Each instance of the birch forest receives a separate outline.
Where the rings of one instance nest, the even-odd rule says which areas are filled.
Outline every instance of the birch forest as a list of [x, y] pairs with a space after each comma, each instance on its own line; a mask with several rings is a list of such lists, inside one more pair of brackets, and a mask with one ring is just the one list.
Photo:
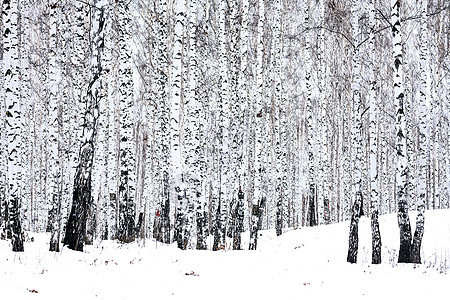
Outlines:
[[[277, 237], [293, 229], [349, 221], [347, 262], [357, 263], [360, 217], [371, 218], [372, 263], [380, 264], [383, 235], [379, 228], [379, 215], [396, 214], [399, 234], [398, 263], [420, 263], [426, 210], [450, 209], [450, 3], [445, 0], [114, 0], [1, 0], [0, 81], [0, 238], [10, 240], [14, 252], [28, 251], [24, 245], [36, 233], [49, 232], [48, 250], [60, 252], [63, 246], [80, 251], [98, 241], [113, 240], [121, 244], [150, 241], [177, 245], [179, 249], [215, 250], [242, 250], [244, 234], [250, 238], [244, 250], [257, 250], [260, 230], [275, 230]], [[415, 229], [411, 225], [410, 212], [415, 211]]]

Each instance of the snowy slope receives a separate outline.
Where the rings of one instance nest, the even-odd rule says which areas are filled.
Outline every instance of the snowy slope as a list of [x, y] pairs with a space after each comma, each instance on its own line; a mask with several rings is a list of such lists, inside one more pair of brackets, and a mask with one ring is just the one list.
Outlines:
[[[360, 224], [360, 250], [357, 265], [346, 264], [348, 223], [299, 229], [287, 232], [277, 238], [274, 231], [264, 231], [259, 239], [257, 251], [227, 251], [223, 252], [179, 250], [173, 245], [163, 245], [147, 240], [144, 248], [138, 244], [122, 245], [109, 241], [93, 246], [87, 246], [84, 254], [64, 248], [60, 254], [47, 252], [49, 236], [35, 233], [35, 242], [26, 242], [25, 253], [15, 254], [11, 252], [9, 242], [0, 240], [0, 299], [249, 299], [391, 299], [401, 294], [403, 299], [419, 299], [423, 296], [447, 299], [450, 289], [450, 211], [427, 211], [422, 255], [423, 265], [397, 265], [398, 230], [395, 215], [382, 216], [380, 222], [383, 246], [382, 251], [383, 264], [376, 266], [370, 264], [370, 220], [363, 217]], [[248, 232], [244, 238], [248, 242]]]

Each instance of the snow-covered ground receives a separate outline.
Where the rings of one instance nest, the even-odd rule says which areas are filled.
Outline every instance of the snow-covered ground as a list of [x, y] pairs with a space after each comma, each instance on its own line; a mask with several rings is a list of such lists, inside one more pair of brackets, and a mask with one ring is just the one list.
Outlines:
[[[370, 224], [369, 219], [363, 217], [360, 224], [360, 249], [357, 265], [346, 264], [348, 222], [339, 224], [292, 230], [277, 238], [274, 231], [264, 231], [258, 239], [258, 251], [180, 251], [173, 245], [162, 245], [148, 239], [144, 247], [138, 243], [123, 245], [108, 241], [92, 246], [87, 246], [84, 253], [76, 252], [64, 248], [61, 253], [47, 252], [49, 236], [42, 234], [34, 234], [35, 241], [25, 243], [25, 253], [13, 254], [9, 242], [0, 240], [0, 299], [201, 299], [407, 299], [448, 299], [450, 292], [450, 211], [427, 211], [422, 253], [423, 265], [397, 265], [398, 231], [395, 215], [381, 216], [382, 252], [383, 264], [375, 266], [370, 264], [371, 251]], [[410, 214], [412, 222], [414, 226], [414, 214]], [[249, 240], [247, 232], [243, 240]]]

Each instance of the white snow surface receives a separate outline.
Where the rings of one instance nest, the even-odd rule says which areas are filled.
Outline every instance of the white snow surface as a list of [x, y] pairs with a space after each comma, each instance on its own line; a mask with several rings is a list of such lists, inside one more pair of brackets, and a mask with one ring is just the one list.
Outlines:
[[[370, 219], [362, 217], [360, 224], [360, 237], [358, 263], [353, 265], [346, 262], [348, 231], [349, 222], [288, 231], [278, 238], [274, 230], [262, 231], [258, 238], [258, 251], [200, 251], [192, 250], [182, 251], [176, 248], [176, 244], [163, 245], [152, 240], [141, 241], [125, 245], [110, 241], [104, 241], [92, 246], [86, 246], [83, 253], [63, 248], [60, 253], [48, 252], [49, 234], [28, 234], [35, 237], [35, 242], [25, 242], [25, 253], [12, 253], [9, 241], [0, 241], [0, 299], [252, 299], [434, 299], [447, 299], [450, 289], [450, 210], [426, 211], [425, 230], [422, 251], [422, 265], [396, 264], [399, 234], [395, 215], [380, 216], [382, 242], [382, 265], [371, 265], [371, 248]], [[244, 247], [248, 246], [248, 231], [243, 235]], [[414, 229], [415, 212], [409, 214]]]

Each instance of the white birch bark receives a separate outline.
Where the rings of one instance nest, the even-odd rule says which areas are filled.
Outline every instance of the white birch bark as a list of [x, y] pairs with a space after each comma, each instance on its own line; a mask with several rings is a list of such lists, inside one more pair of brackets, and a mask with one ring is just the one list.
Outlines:
[[286, 143], [286, 100], [283, 96], [282, 76], [283, 56], [281, 29], [282, 25], [282, 9], [283, 5], [281, 0], [277, 0], [274, 4], [275, 11], [274, 30], [274, 46], [275, 56], [274, 60], [275, 92], [275, 109], [276, 119], [275, 130], [276, 140], [275, 144], [276, 162], [276, 218], [275, 223], [276, 233], [278, 236], [282, 234], [283, 222], [283, 204], [285, 201], [287, 189], [286, 182], [286, 166], [287, 162]]
[[72, 134], [72, 139], [71, 144], [73, 145], [71, 153], [71, 178], [73, 179], [75, 175], [75, 171], [78, 164], [78, 150], [81, 144], [82, 136], [82, 131], [83, 117], [78, 113], [85, 109], [85, 103], [83, 92], [82, 92], [86, 86], [87, 80], [85, 65], [88, 65], [86, 58], [86, 49], [89, 49], [87, 34], [86, 25], [87, 8], [86, 4], [81, 1], [76, 1], [73, 6], [68, 8], [74, 10], [70, 16], [73, 36], [70, 51], [73, 69], [72, 70], [72, 87], [73, 99], [71, 116], [72, 124], [71, 128]]
[[50, 251], [59, 251], [59, 238], [57, 220], [59, 218], [61, 199], [61, 174], [60, 155], [59, 151], [61, 146], [60, 143], [60, 128], [59, 124], [61, 120], [59, 116], [60, 108], [60, 94], [58, 86], [61, 80], [61, 74], [59, 66], [57, 65], [58, 53], [58, 31], [60, 15], [58, 6], [56, 1], [50, 1], [49, 6], [50, 12], [50, 16], [49, 20], [50, 26], [49, 53], [49, 93], [49, 122], [48, 126], [49, 130], [49, 164], [50, 170], [48, 178], [49, 192], [47, 196], [49, 197], [48, 201], [50, 205], [47, 228], [51, 230]]
[[418, 117], [419, 121], [418, 128], [418, 166], [417, 191], [418, 195], [417, 202], [417, 210], [416, 225], [411, 252], [411, 262], [416, 263], [421, 263], [421, 255], [420, 255], [422, 239], [424, 231], [426, 190], [427, 151], [428, 135], [427, 131], [428, 127], [428, 115], [427, 102], [429, 101], [428, 96], [428, 74], [427, 69], [428, 47], [427, 24], [427, 7], [428, 1], [424, 0], [421, 5], [420, 32], [420, 49], [419, 56], [420, 78], [419, 98], [418, 109]]
[[220, 71], [218, 77], [220, 85], [220, 91], [218, 103], [218, 127], [219, 158], [219, 162], [218, 169], [219, 179], [216, 186], [219, 190], [218, 200], [215, 208], [216, 216], [216, 230], [214, 238], [214, 243], [213, 250], [225, 249], [226, 220], [229, 196], [229, 164], [230, 160], [229, 153], [229, 133], [230, 115], [228, 63], [227, 41], [226, 18], [228, 5], [225, 1], [221, 1], [219, 8], [219, 67]]
[[[446, 158], [445, 161], [446, 182], [444, 183], [446, 188], [446, 192], [445, 207], [450, 209], [450, 121], [448, 121], [446, 125], [446, 130], [447, 134], [445, 138], [447, 143], [442, 151]], [[450, 76], [446, 76], [444, 79], [444, 84], [446, 88], [444, 90], [444, 94], [450, 94]], [[450, 101], [444, 101], [444, 109], [447, 120], [450, 120]], [[447, 56], [446, 60], [446, 64], [450, 66], [450, 56]], [[447, 25], [450, 21], [450, 14], [447, 14]]]
[[175, 230], [177, 233], [176, 239], [180, 249], [186, 249], [187, 245], [187, 237], [185, 237], [186, 216], [188, 205], [185, 195], [185, 191], [180, 143], [180, 133], [181, 111], [180, 112], [181, 99], [184, 92], [182, 78], [183, 67], [182, 63], [183, 55], [183, 35], [185, 24], [186, 4], [184, 0], [177, 0], [175, 8], [174, 48], [173, 48], [172, 71], [172, 77], [173, 77], [171, 93], [171, 115], [170, 119], [171, 129], [171, 158], [172, 174], [175, 185], [175, 193], [177, 197], [177, 207], [176, 226]]
[[[308, 173], [307, 177], [308, 213], [308, 222], [309, 226], [313, 226], [317, 225], [315, 203], [316, 205], [316, 184], [314, 178], [315, 170], [314, 161], [314, 147], [313, 142], [314, 138], [313, 123], [312, 91], [311, 72], [312, 66], [310, 54], [311, 47], [309, 30], [307, 30], [305, 36], [306, 45], [305, 52], [305, 63], [306, 105], [306, 116], [307, 138], [307, 158], [308, 156], [307, 167]], [[306, 1], [304, 9], [304, 26], [309, 28], [310, 22], [309, 1]]]
[[233, 237], [236, 227], [236, 211], [237, 199], [239, 188], [239, 156], [240, 146], [242, 142], [242, 132], [239, 130], [242, 123], [240, 93], [238, 90], [239, 86], [239, 52], [240, 38], [239, 31], [240, 27], [239, 0], [234, 0], [229, 2], [230, 9], [229, 30], [230, 34], [229, 41], [229, 54], [230, 60], [229, 81], [230, 109], [230, 128], [229, 132], [230, 144], [230, 170], [236, 170], [236, 172], [231, 171], [229, 178], [229, 194], [230, 202], [228, 208], [227, 224], [226, 233], [229, 238]]
[[7, 144], [5, 148], [8, 154], [7, 167], [7, 187], [6, 195], [8, 203], [9, 215], [9, 223], [12, 233], [12, 249], [15, 253], [24, 251], [20, 213], [20, 183], [22, 174], [21, 153], [21, 149], [22, 145], [21, 140], [21, 113], [19, 99], [19, 89], [20, 81], [19, 76], [18, 35], [18, 0], [3, 1], [3, 14], [2, 18], [3, 24], [3, 47], [4, 47], [3, 60], [4, 88], [6, 140]]
[[202, 166], [204, 163], [204, 156], [201, 145], [201, 130], [202, 110], [197, 91], [198, 71], [197, 61], [198, 57], [197, 52], [197, 40], [196, 36], [197, 26], [197, 0], [191, 0], [189, 8], [189, 90], [186, 105], [187, 116], [186, 123], [186, 150], [187, 154], [186, 159], [187, 166], [190, 171], [189, 178], [189, 187], [187, 196], [195, 205], [195, 213], [197, 240], [196, 250], [204, 250], [207, 248], [206, 243], [207, 224], [206, 213], [206, 198], [203, 189], [204, 176], [202, 174]]
[[358, 226], [362, 208], [362, 140], [362, 122], [361, 118], [362, 110], [362, 102], [360, 93], [361, 85], [361, 77], [360, 73], [361, 67], [360, 63], [359, 38], [359, 1], [353, 0], [352, 3], [352, 25], [353, 47], [354, 45], [352, 60], [352, 88], [354, 111], [354, 122], [352, 130], [353, 131], [352, 138], [354, 151], [355, 155], [354, 160], [353, 167], [354, 202], [352, 207], [349, 240], [349, 247], [347, 259], [347, 262], [356, 263], [358, 251]]
[[[1, 229], [0, 235], [3, 239], [4, 235], [4, 231], [6, 228], [6, 219], [5, 215], [6, 209], [6, 175], [7, 171], [6, 166], [6, 145], [5, 118], [6, 120], [5, 109], [4, 94], [2, 90], [0, 93], [0, 160], [0, 231]], [[0, 86], [4, 87], [4, 74], [3, 70], [4, 62], [4, 43], [3, 38], [0, 41]], [[3, 35], [3, 5], [0, 5], [0, 12], [2, 17], [0, 21], [0, 31]]]
[[238, 84], [240, 120], [239, 128], [237, 128], [240, 136], [239, 144], [239, 151], [237, 171], [238, 173], [238, 188], [236, 214], [237, 216], [235, 232], [233, 239], [233, 249], [241, 249], [241, 233], [244, 229], [245, 224], [244, 219], [247, 211], [245, 203], [248, 199], [248, 182], [246, 174], [248, 174], [247, 157], [245, 158], [248, 141], [248, 132], [247, 128], [248, 116], [248, 86], [247, 82], [248, 54], [249, 20], [249, 0], [242, 0], [241, 9], [241, 16], [239, 44], [240, 67], [238, 79]]
[[256, 99], [255, 108], [256, 125], [255, 130], [255, 168], [256, 172], [255, 177], [255, 189], [252, 204], [251, 226], [250, 233], [250, 239], [249, 250], [256, 250], [257, 246], [259, 211], [260, 204], [265, 201], [266, 196], [263, 187], [263, 179], [264, 175], [263, 170], [264, 148], [264, 138], [263, 134], [264, 130], [265, 122], [264, 91], [264, 70], [263, 66], [264, 50], [264, 38], [265, 8], [264, 0], [258, 0], [258, 21], [257, 44], [257, 49], [256, 86], [254, 98]]
[[[326, 216], [325, 208], [327, 200], [326, 189], [326, 176], [327, 156], [326, 149], [327, 143], [326, 136], [327, 126], [325, 118], [326, 111], [325, 81], [325, 66], [324, 57], [325, 53], [324, 44], [324, 30], [319, 28], [318, 37], [318, 48], [317, 52], [318, 68], [317, 72], [318, 96], [318, 134], [317, 138], [318, 164], [318, 178], [321, 178], [317, 186], [317, 193], [318, 197], [317, 201], [318, 205], [318, 224], [321, 225], [325, 223]], [[324, 22], [324, 2], [320, 0], [318, 4], [319, 8], [319, 20], [322, 25]]]
[[57, 223], [59, 236], [64, 233], [69, 211], [72, 180], [70, 177], [71, 170], [70, 153], [71, 143], [70, 130], [71, 122], [70, 118], [71, 114], [71, 100], [70, 84], [71, 80], [70, 73], [71, 66], [66, 63], [70, 58], [70, 43], [71, 29], [68, 14], [70, 14], [70, 10], [65, 10], [68, 0], [64, 0], [59, 6], [61, 16], [59, 20], [60, 24], [60, 39], [58, 48], [59, 66], [61, 74], [61, 80], [58, 89], [60, 93], [60, 105], [59, 124], [60, 152], [59, 156], [61, 168], [61, 185], [60, 212]]
[[20, 213], [22, 217], [22, 226], [24, 230], [30, 230], [30, 213], [31, 185], [30, 178], [31, 173], [30, 162], [31, 164], [32, 142], [33, 136], [30, 131], [30, 119], [32, 118], [31, 103], [30, 67], [29, 60], [31, 45], [30, 35], [31, 29], [31, 24], [29, 16], [30, 12], [30, 3], [27, 1], [20, 1], [18, 8], [20, 13], [18, 18], [19, 40], [20, 79], [20, 95], [19, 100], [23, 117], [21, 122], [22, 149], [21, 162], [23, 166], [21, 199], [21, 204]]
[[398, 210], [397, 213], [398, 224], [400, 229], [400, 246], [398, 263], [410, 262], [411, 240], [411, 230], [408, 212], [408, 203], [406, 190], [407, 188], [407, 182], [406, 177], [408, 168], [406, 154], [406, 129], [404, 107], [404, 102], [405, 98], [403, 84], [403, 71], [402, 36], [400, 20], [400, 0], [391, 0], [391, 17], [392, 31], [393, 53], [393, 60], [394, 92], [396, 116], [396, 153], [397, 157], [396, 180], [396, 190]]
[[107, 144], [107, 165], [105, 168], [107, 172], [106, 180], [107, 188], [105, 195], [108, 199], [107, 223], [108, 229], [108, 239], [116, 238], [117, 233], [118, 215], [118, 157], [119, 143], [117, 134], [118, 130], [117, 88], [117, 53], [114, 49], [117, 42], [114, 27], [114, 6], [111, 0], [107, 0], [107, 5], [105, 9], [106, 18], [105, 23], [105, 34], [104, 65], [108, 73], [108, 78], [106, 78], [105, 84], [108, 88], [107, 98], [105, 100], [105, 108], [107, 112], [107, 121], [106, 119], [108, 133], [104, 135], [108, 137]]
[[119, 52], [118, 73], [120, 117], [120, 142], [119, 146], [120, 156], [120, 174], [119, 197], [119, 222], [118, 239], [124, 242], [129, 242], [134, 240], [135, 210], [135, 201], [136, 179], [135, 169], [134, 114], [134, 108], [132, 70], [131, 35], [131, 14], [128, 1], [124, 0], [116, 2], [117, 8], [118, 28], [118, 48]]
[[[70, 249], [78, 251], [83, 251], [85, 237], [89, 211], [92, 207], [92, 175], [93, 163], [95, 152], [95, 143], [98, 129], [99, 103], [101, 96], [102, 78], [101, 73], [102, 69], [101, 60], [104, 42], [104, 9], [93, 9], [93, 20], [90, 34], [92, 38], [91, 48], [90, 79], [87, 88], [84, 102], [86, 106], [84, 115], [83, 134], [82, 142], [79, 153], [79, 160], [74, 181], [73, 198], [72, 206], [65, 235], [64, 242]], [[104, 4], [104, 0], [99, 0], [93, 4], [98, 4], [100, 8]]]
[[154, 175], [157, 181], [158, 186], [156, 195], [158, 200], [158, 207], [156, 211], [156, 215], [154, 229], [154, 238], [165, 243], [170, 243], [170, 228], [169, 217], [170, 207], [169, 174], [169, 168], [170, 164], [169, 159], [170, 155], [169, 148], [170, 144], [168, 96], [168, 38], [167, 26], [168, 20], [167, 4], [165, 0], [158, 1], [158, 15], [159, 21], [157, 26], [158, 30], [157, 34], [158, 38], [157, 49], [157, 82], [156, 86], [157, 92], [156, 103], [158, 107], [158, 123], [155, 138], [157, 145], [156, 157], [155, 161], [156, 165]]
[[[378, 106], [376, 92], [377, 85], [376, 81], [375, 68], [371, 69], [370, 73], [369, 110], [369, 146], [370, 150], [369, 159], [370, 165], [369, 169], [370, 179], [370, 198], [371, 220], [372, 242], [372, 263], [377, 264], [381, 263], [381, 240], [378, 220], [379, 208], [378, 176], [377, 155], [378, 134], [377, 130]], [[374, 66], [376, 62], [375, 53], [375, 9], [374, 0], [370, 0], [368, 5], [369, 25], [370, 34], [369, 39], [369, 50], [372, 52], [370, 60]]]

